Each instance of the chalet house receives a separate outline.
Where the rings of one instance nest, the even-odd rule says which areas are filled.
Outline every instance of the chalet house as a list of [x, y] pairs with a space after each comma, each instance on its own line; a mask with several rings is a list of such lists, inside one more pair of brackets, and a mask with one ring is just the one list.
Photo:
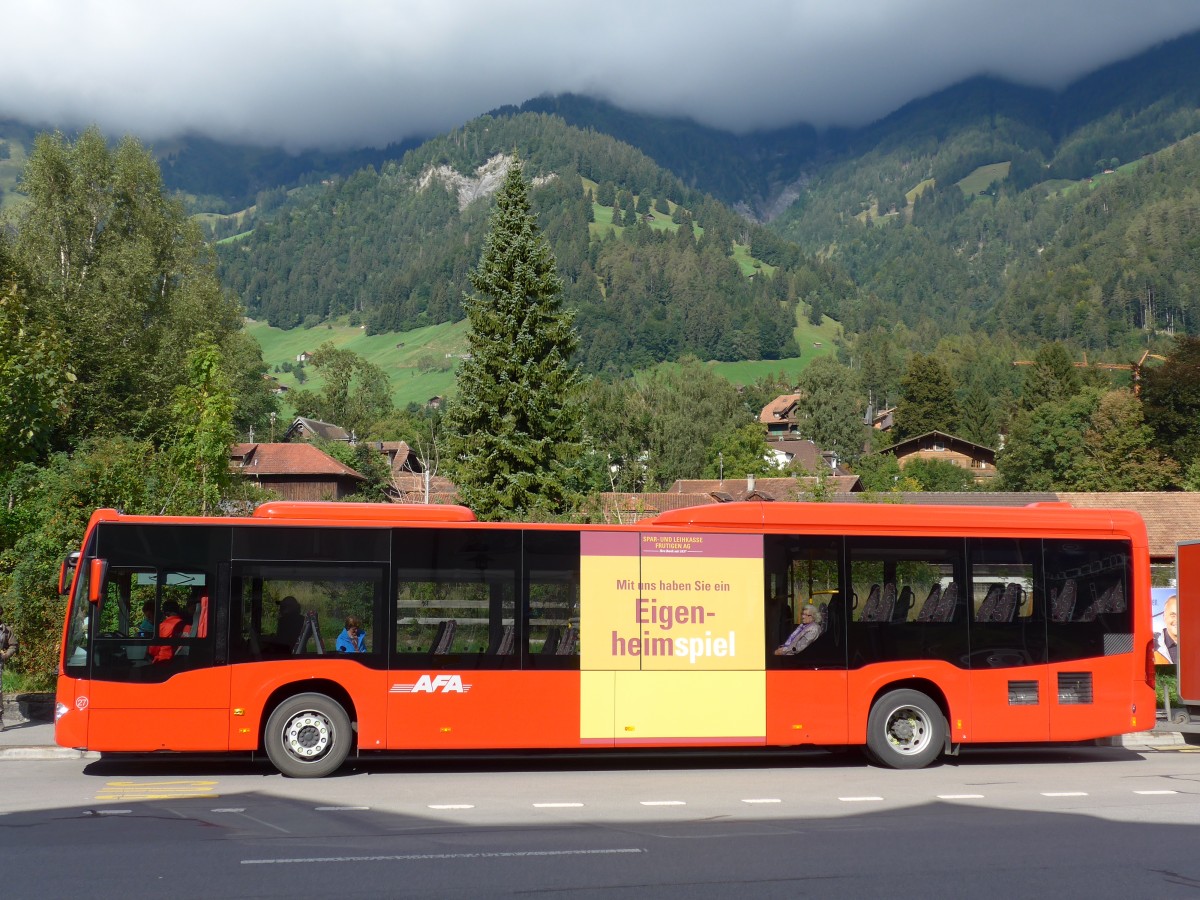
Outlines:
[[257, 487], [274, 492], [282, 499], [310, 501], [339, 500], [354, 492], [366, 479], [361, 474], [339, 462], [310, 444], [302, 443], [242, 443], [233, 445], [230, 451], [230, 468], [234, 474], [252, 480]]
[[297, 416], [282, 437], [282, 442], [287, 443], [299, 441], [326, 440], [333, 441], [352, 442], [352, 435], [339, 426], [313, 419]]
[[405, 441], [380, 441], [371, 443], [388, 459], [389, 467], [393, 475], [404, 474], [418, 474], [424, 472], [424, 466], [420, 458]]
[[801, 394], [784, 394], [774, 399], [763, 408], [759, 417], [759, 423], [765, 427], [767, 441], [785, 440], [794, 437], [797, 433], [797, 407]]
[[871, 414], [870, 419], [870, 424], [873, 429], [883, 431], [890, 430], [894, 425], [895, 406]]
[[793, 464], [803, 468], [807, 472], [814, 474], [822, 473], [839, 475], [848, 474], [839, 468], [836, 454], [830, 451], [823, 451], [811, 440], [784, 440], [770, 441], [767, 450], [777, 467], [784, 468]]
[[995, 461], [995, 451], [962, 438], [938, 431], [934, 431], [901, 441], [880, 450], [880, 454], [895, 455], [901, 468], [913, 459], [924, 459], [944, 461], [970, 470], [977, 483], [985, 482], [996, 476]]
[[404, 503], [454, 504], [460, 502], [455, 485], [449, 479], [427, 471], [422, 460], [405, 441], [383, 441], [374, 443], [388, 460], [391, 476], [391, 493], [394, 501]]

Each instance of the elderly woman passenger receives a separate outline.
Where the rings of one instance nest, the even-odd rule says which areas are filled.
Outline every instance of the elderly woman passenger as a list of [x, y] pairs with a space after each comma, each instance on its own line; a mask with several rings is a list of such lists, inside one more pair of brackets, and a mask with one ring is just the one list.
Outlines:
[[811, 644], [821, 633], [821, 627], [817, 620], [817, 611], [815, 605], [809, 603], [802, 608], [800, 624], [795, 628], [781, 646], [774, 651], [774, 655], [795, 655], [801, 652]]

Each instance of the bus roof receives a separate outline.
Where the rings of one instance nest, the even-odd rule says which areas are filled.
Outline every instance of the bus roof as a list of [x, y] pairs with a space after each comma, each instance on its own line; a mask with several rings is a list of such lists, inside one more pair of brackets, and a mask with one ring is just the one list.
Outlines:
[[[1125, 534], [1141, 546], [1147, 542], [1145, 526], [1140, 516], [1131, 510], [1078, 508], [1058, 503], [1040, 503], [1022, 507], [943, 506], [909, 504], [742, 501], [702, 505], [667, 511], [633, 524], [618, 525], [606, 524], [572, 525], [563, 523], [499, 522], [487, 526], [499, 528], [640, 531], [660, 529], [711, 529], [725, 531], [807, 532], [824, 534], [863, 533], [920, 536], [974, 535], [982, 536], [1055, 534]], [[125, 516], [107, 508], [94, 511], [91, 522], [107, 521], [170, 522], [181, 524], [254, 522], [258, 524], [317, 525], [383, 527], [409, 525], [470, 524], [484, 526], [469, 508], [458, 505], [275, 501], [257, 507], [248, 518], [218, 518]]]
[[254, 510], [251, 517], [261, 519], [318, 521], [332, 524], [351, 522], [385, 525], [415, 522], [444, 523], [477, 522], [477, 517], [469, 508], [458, 505], [436, 504], [397, 504], [375, 503], [279, 501], [263, 504]]
[[1128, 534], [1145, 544], [1145, 524], [1135, 511], [1116, 509], [1082, 509], [1059, 503], [1039, 503], [1021, 507], [937, 506], [930, 505], [745, 501], [697, 506], [667, 511], [639, 523], [639, 527], [702, 528], [758, 528], [769, 530], [811, 529], [825, 533], [840, 531], [849, 533], [870, 531], [895, 534], [977, 534], [1054, 531]]

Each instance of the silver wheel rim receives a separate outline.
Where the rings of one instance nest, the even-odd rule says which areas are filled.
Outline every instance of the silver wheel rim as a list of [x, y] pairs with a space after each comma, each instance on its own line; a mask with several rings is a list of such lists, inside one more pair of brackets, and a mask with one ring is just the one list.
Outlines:
[[924, 710], [912, 705], [904, 705], [891, 712], [886, 721], [885, 732], [889, 744], [894, 751], [902, 755], [909, 756], [918, 754], [928, 748], [932, 739], [933, 725], [930, 717]]
[[293, 715], [283, 727], [282, 744], [291, 756], [301, 762], [314, 762], [326, 754], [332, 746], [335, 736], [334, 727], [328, 717], [315, 710], [306, 710]]

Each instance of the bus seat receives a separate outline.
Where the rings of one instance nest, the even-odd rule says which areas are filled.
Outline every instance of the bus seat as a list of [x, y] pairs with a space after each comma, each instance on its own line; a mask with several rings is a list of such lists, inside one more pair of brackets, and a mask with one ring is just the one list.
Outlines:
[[504, 626], [501, 636], [488, 651], [489, 655], [510, 655], [514, 652], [515, 634], [515, 624], [509, 623]]
[[975, 621], [981, 623], [998, 621], [997, 617], [998, 607], [1002, 598], [1003, 588], [999, 583], [993, 583], [989, 587], [984, 599], [976, 612]]
[[860, 621], [867, 622], [890, 622], [896, 601], [896, 589], [894, 583], [887, 583], [880, 591], [877, 585], [873, 586], [871, 594], [865, 606]]
[[1123, 585], [1121, 582], [1117, 582], [1110, 590], [1105, 608], [1105, 613], [1118, 613], [1125, 612], [1127, 608]]
[[909, 586], [905, 586], [900, 592], [896, 600], [894, 609], [891, 618], [892, 623], [903, 623], [907, 622], [911, 610], [914, 604], [915, 599], [913, 591]]
[[578, 639], [578, 631], [572, 626], [568, 626], [560, 641], [556, 650], [556, 655], [572, 655], [576, 653], [576, 647]]
[[1023, 591], [1020, 585], [1014, 582], [1006, 585], [994, 611], [993, 621], [1000, 622], [1012, 622], [1021, 603]]
[[547, 655], [552, 655], [556, 653], [557, 648], [560, 638], [560, 629], [556, 626], [550, 626], [547, 630], [545, 638], [539, 653]]
[[1076, 580], [1072, 578], [1066, 580], [1061, 591], [1056, 595], [1052, 597], [1051, 608], [1051, 620], [1057, 622], [1071, 622], [1076, 602], [1077, 592]]
[[434, 655], [443, 655], [448, 654], [453, 643], [455, 632], [457, 628], [457, 624], [456, 620], [444, 620], [439, 623], [430, 652]]
[[876, 621], [875, 617], [881, 601], [881, 588], [879, 584], [873, 584], [869, 592], [867, 599], [862, 608], [859, 621], [866, 622]]
[[943, 589], [934, 616], [930, 621], [943, 622], [952, 622], [956, 615], [958, 596], [958, 582], [953, 582]]
[[917, 618], [917, 622], [925, 622], [934, 621], [934, 617], [941, 597], [942, 589], [940, 583], [934, 583], [931, 588], [918, 613]]
[[[1078, 621], [1093, 621], [1100, 615], [1113, 613], [1124, 612], [1126, 607], [1124, 596], [1123, 587], [1120, 582], [1116, 582], [1096, 597], [1089, 606], [1079, 617]], [[1096, 592], [1093, 584], [1093, 594]]]

